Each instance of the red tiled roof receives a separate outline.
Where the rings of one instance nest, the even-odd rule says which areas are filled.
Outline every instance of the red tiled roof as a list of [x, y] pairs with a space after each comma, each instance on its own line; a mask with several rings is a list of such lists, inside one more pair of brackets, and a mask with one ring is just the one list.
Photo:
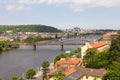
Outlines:
[[66, 59], [58, 61], [55, 63], [55, 68], [61, 67], [65, 65], [69, 65], [68, 66], [72, 65], [76, 66], [78, 63], [82, 62], [82, 59], [78, 59], [66, 58]]
[[89, 44], [94, 48], [98, 48], [104, 46], [108, 44], [108, 42], [102, 41], [98, 42], [93, 42]]
[[103, 37], [109, 37], [113, 35], [118, 35], [117, 32], [109, 32], [105, 34], [104, 33]]
[[75, 68], [72, 68], [68, 69], [65, 73], [64, 71], [65, 76], [68, 76], [76, 71], [76, 69]]

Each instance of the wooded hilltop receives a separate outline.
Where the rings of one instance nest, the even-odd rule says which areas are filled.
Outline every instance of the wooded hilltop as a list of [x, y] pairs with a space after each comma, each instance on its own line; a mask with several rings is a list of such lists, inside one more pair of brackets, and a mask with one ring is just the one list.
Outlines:
[[14, 33], [19, 32], [60, 32], [62, 31], [58, 29], [50, 26], [42, 25], [0, 25], [0, 33], [4, 33], [5, 31], [10, 30]]

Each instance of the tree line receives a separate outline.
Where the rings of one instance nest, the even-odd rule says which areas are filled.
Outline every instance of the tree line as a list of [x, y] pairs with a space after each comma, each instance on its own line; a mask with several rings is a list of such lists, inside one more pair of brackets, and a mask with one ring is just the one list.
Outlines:
[[5, 31], [10, 30], [14, 33], [21, 32], [60, 32], [62, 31], [58, 29], [50, 26], [42, 25], [0, 25], [0, 33], [4, 33]]

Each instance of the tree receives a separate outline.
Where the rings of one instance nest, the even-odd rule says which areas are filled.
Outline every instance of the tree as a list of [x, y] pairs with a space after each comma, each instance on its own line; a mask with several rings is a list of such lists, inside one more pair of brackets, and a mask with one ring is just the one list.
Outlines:
[[57, 55], [54, 59], [54, 64], [62, 58], [58, 55], [58, 57]]
[[108, 62], [109, 54], [109, 49], [107, 49], [103, 51], [98, 53], [99, 54], [94, 54], [93, 52], [95, 51], [91, 50], [93, 51], [89, 51], [89, 53], [88, 53], [84, 56], [85, 66], [91, 68], [98, 68], [96, 69], [101, 68], [106, 68], [107, 70], [108, 66], [109, 60]]
[[54, 64], [62, 58], [66, 58], [68, 56], [65, 54], [59, 54], [61, 55], [57, 55], [54, 59]]
[[110, 80], [108, 79], [113, 80], [120, 80], [120, 63], [116, 61], [113, 61], [111, 65], [110, 66], [110, 70], [105, 74], [104, 79], [105, 80]]
[[119, 35], [117, 38], [112, 39], [110, 49], [110, 53], [108, 58], [109, 62], [109, 63], [108, 66], [109, 64], [109, 69], [107, 73], [105, 74], [104, 79], [105, 80], [120, 80], [120, 32], [118, 33]]
[[2, 78], [0, 78], [0, 80], [2, 80]]
[[49, 61], [45, 60], [45, 62], [44, 60], [42, 64], [43, 72], [43, 80], [46, 79], [47, 80], [47, 74], [48, 68], [50, 64]]
[[87, 54], [93, 55], [96, 54], [96, 48], [90, 48], [87, 50]]
[[33, 77], [36, 73], [34, 69], [29, 69], [28, 71], [27, 69], [26, 76], [28, 79], [32, 79]]
[[78, 49], [74, 50], [74, 53], [78, 53], [81, 52], [81, 48], [76, 48]]
[[119, 71], [109, 70], [105, 75], [103, 80], [120, 80], [120, 74], [119, 76], [120, 72]]
[[28, 37], [25, 39], [25, 43], [26, 42], [30, 44], [33, 44], [33, 49], [36, 50], [36, 45], [37, 39], [32, 37]]
[[49, 61], [45, 60], [44, 62], [43, 60], [42, 67], [44, 68], [48, 68], [50, 64]]
[[96, 53], [96, 49], [95, 48], [91, 48], [89, 49], [88, 49], [86, 54], [83, 59], [84, 59], [85, 63], [84, 65], [87, 67], [92, 68], [90, 67], [94, 66], [93, 60], [94, 62], [94, 56]]
[[23, 78], [19, 78], [18, 80], [25, 80]]
[[110, 54], [109, 59], [111, 65], [112, 61], [119, 61], [120, 63], [120, 37], [119, 37], [115, 39], [112, 39], [111, 45], [110, 48]]
[[1, 24], [0, 29], [0, 33], [2, 33], [8, 30], [10, 30], [14, 33], [21, 32], [52, 32], [50, 33], [57, 32], [61, 32], [63, 31], [59, 30], [56, 28], [50, 26], [42, 25], [16, 25], [18, 26], [14, 25], [4, 25], [2, 26]]
[[55, 34], [55, 39], [58, 39], [58, 34]]
[[32, 37], [27, 37], [25, 40], [25, 42], [30, 43], [34, 43], [34, 38]]
[[0, 41], [0, 51], [3, 51], [8, 49], [8, 41]]
[[58, 80], [64, 80], [65, 78], [65, 73], [64, 75], [62, 71], [58, 71], [54, 73], [53, 77], [54, 77]]
[[12, 77], [12, 79], [10, 80], [18, 80], [18, 78], [16, 77]]

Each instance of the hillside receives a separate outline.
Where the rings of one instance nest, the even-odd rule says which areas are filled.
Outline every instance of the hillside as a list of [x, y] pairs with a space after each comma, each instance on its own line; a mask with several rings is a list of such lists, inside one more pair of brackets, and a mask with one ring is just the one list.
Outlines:
[[10, 30], [14, 33], [19, 32], [62, 32], [56, 28], [50, 26], [42, 25], [1, 25], [0, 28], [0, 33], [2, 33], [6, 31]]

